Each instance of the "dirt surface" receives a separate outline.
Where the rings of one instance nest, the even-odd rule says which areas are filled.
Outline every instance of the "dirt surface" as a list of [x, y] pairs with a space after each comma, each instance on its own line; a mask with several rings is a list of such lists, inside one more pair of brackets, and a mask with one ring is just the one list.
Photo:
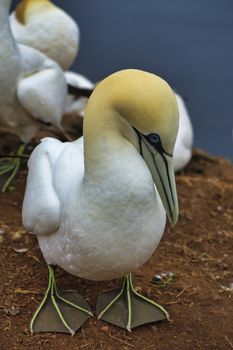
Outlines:
[[[171, 230], [168, 226], [161, 244], [150, 261], [134, 275], [134, 284], [139, 290], [168, 309], [172, 321], [143, 326], [130, 333], [107, 324], [94, 318], [88, 321], [74, 337], [58, 334], [29, 335], [28, 323], [43, 294], [47, 284], [47, 272], [45, 263], [38, 247], [36, 238], [24, 231], [21, 220], [21, 209], [26, 177], [26, 166], [22, 169], [10, 193], [0, 194], [0, 350], [7, 350], [110, 350], [151, 350], [197, 350], [221, 350], [233, 349], [233, 187], [233, 165], [221, 159], [212, 157], [195, 150], [193, 160], [185, 171], [177, 175], [177, 179], [180, 207], [180, 218], [178, 224]], [[119, 286], [119, 281], [97, 283], [81, 280], [58, 269], [57, 274], [57, 282], [62, 289], [76, 289], [84, 295], [94, 309], [98, 293], [106, 289]], [[160, 284], [151, 284], [153, 276], [164, 272], [172, 272], [174, 277]], [[8, 151], [11, 147], [5, 147], [4, 151]], [[4, 152], [0, 146], [0, 153]]]

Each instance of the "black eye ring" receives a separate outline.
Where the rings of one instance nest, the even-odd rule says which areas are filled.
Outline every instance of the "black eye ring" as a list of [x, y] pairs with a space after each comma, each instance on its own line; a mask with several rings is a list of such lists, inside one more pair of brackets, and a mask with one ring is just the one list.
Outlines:
[[151, 134], [147, 136], [147, 140], [152, 144], [156, 145], [161, 144], [161, 140], [159, 135], [157, 134]]

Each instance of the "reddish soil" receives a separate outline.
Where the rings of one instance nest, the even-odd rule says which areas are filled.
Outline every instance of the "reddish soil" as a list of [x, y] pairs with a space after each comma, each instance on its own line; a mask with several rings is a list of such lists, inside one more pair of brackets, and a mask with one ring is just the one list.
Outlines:
[[[0, 195], [0, 274], [1, 278], [0, 291], [0, 350], [7, 350], [112, 350], [168, 350], [172, 349], [183, 350], [224, 350], [233, 349], [233, 267], [233, 164], [222, 159], [213, 157], [199, 151], [194, 151], [194, 157], [187, 169], [177, 176], [180, 207], [180, 220], [174, 229], [167, 228], [162, 242], [150, 261], [134, 275], [135, 286], [145, 294], [167, 308], [171, 317], [171, 321], [144, 326], [134, 330], [131, 334], [94, 318], [88, 321], [74, 337], [61, 334], [39, 334], [31, 336], [28, 330], [28, 323], [47, 285], [47, 273], [46, 266], [39, 249], [36, 238], [24, 231], [21, 220], [21, 207], [25, 185], [26, 167], [22, 169], [14, 185], [12, 192]], [[58, 269], [57, 274], [57, 282], [62, 289], [76, 289], [84, 295], [94, 309], [98, 293], [106, 289], [119, 286], [119, 281], [97, 283], [81, 280]], [[176, 278], [168, 283], [157, 285], [151, 283], [153, 276], [163, 272], [173, 272]]]

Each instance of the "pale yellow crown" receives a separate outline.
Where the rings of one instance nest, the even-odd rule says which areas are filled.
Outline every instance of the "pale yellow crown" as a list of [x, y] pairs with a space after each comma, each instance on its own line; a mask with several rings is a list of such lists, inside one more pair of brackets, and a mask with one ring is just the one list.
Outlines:
[[27, 23], [27, 18], [32, 15], [37, 15], [41, 12], [48, 11], [55, 8], [56, 7], [53, 3], [48, 0], [22, 0], [18, 5], [16, 8], [16, 17], [19, 22], [23, 24]]
[[[91, 97], [87, 109], [87, 114], [96, 115], [95, 110], [101, 114], [105, 111], [110, 111], [123, 117], [130, 125], [138, 130], [141, 134], [148, 135], [154, 133], [159, 134], [163, 144], [167, 152], [172, 153], [177, 135], [179, 124], [179, 116], [178, 107], [174, 92], [164, 80], [153, 74], [138, 70], [131, 69], [118, 72], [108, 77], [98, 85]], [[97, 113], [96, 117], [101, 118]]]

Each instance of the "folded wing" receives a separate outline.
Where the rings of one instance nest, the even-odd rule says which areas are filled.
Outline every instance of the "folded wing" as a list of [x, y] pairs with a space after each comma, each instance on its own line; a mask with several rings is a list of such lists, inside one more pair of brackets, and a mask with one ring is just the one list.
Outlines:
[[33, 152], [30, 158], [28, 166], [29, 168], [26, 191], [23, 206], [23, 223], [27, 230], [38, 235], [48, 235], [54, 233], [59, 228], [60, 222], [60, 202], [53, 184], [53, 168], [56, 161], [63, 150], [64, 144], [57, 140], [49, 138], [45, 138], [42, 142]]

